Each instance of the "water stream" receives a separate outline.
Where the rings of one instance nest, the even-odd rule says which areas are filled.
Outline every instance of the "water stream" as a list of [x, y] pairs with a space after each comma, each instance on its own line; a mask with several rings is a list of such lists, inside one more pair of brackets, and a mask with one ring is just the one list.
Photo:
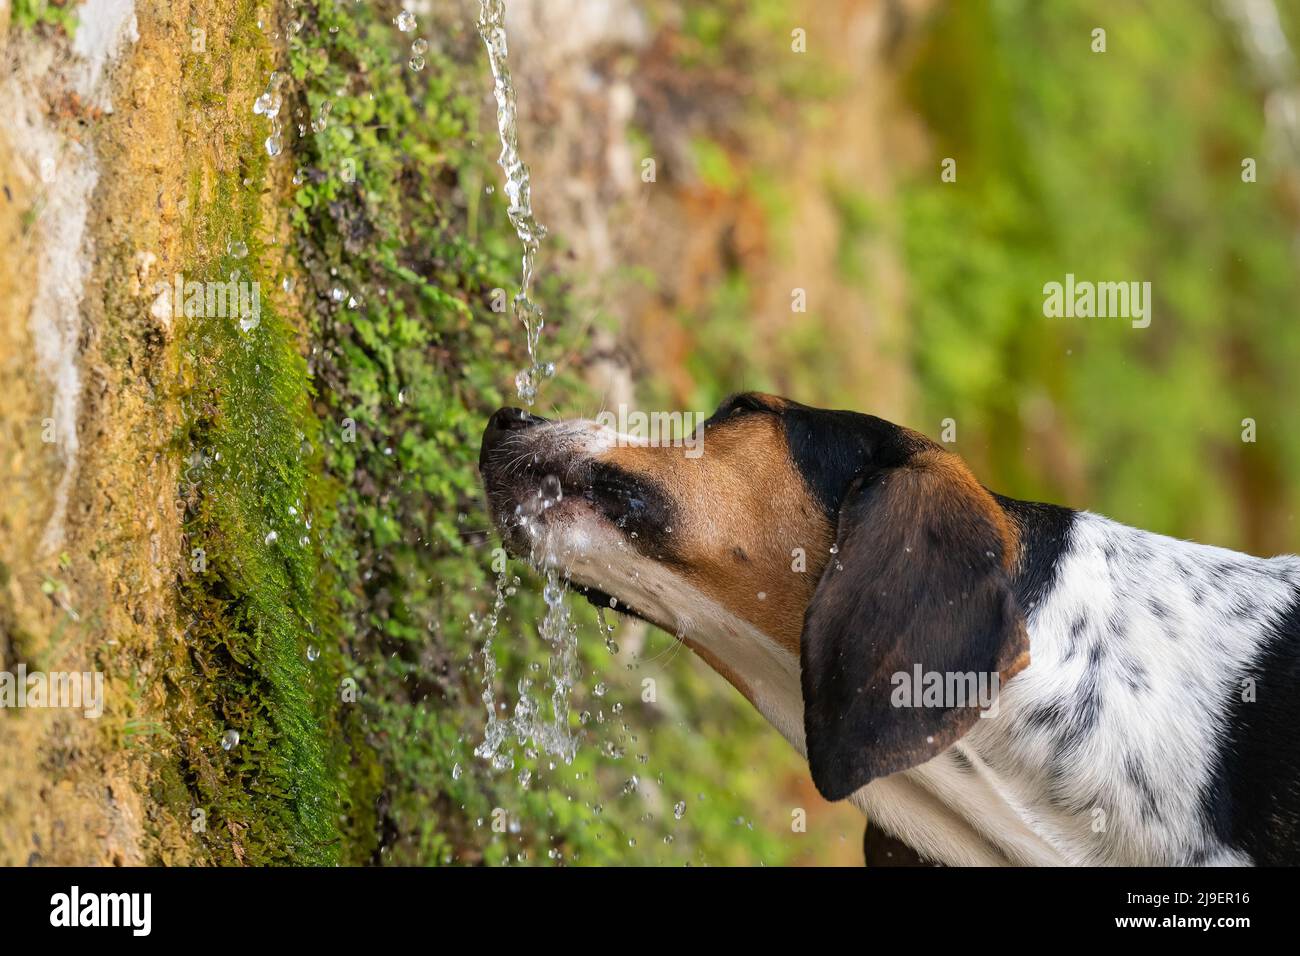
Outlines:
[[544, 323], [544, 312], [531, 297], [537, 254], [546, 230], [536, 219], [532, 207], [530, 171], [519, 154], [516, 97], [508, 63], [504, 0], [481, 0], [478, 29], [486, 48], [494, 80], [493, 92], [497, 107], [497, 125], [501, 146], [498, 162], [505, 176], [504, 190], [509, 204], [507, 212], [522, 245], [521, 277], [519, 290], [512, 300], [514, 318], [524, 327], [529, 365], [516, 374], [516, 388], [520, 399], [530, 407], [535, 403], [541, 381], [554, 375], [554, 363], [542, 363], [537, 355]]
[[[537, 553], [533, 563], [546, 566], [543, 594], [547, 609], [538, 629], [549, 649], [550, 719], [546, 719], [544, 706], [535, 697], [532, 677], [521, 678], [517, 685], [518, 698], [509, 717], [505, 717], [494, 687], [497, 674], [493, 646], [505, 604], [518, 582], [503, 571], [498, 577], [493, 608], [485, 619], [477, 623], [476, 630], [483, 643], [483, 701], [488, 715], [483, 738], [474, 753], [501, 771], [515, 766], [507, 744], [512, 736], [531, 758], [540, 751], [570, 764], [576, 752], [579, 737], [570, 727], [570, 694], [578, 678], [576, 626], [571, 614], [567, 582], [561, 571]], [[538, 249], [546, 231], [533, 214], [530, 172], [519, 153], [516, 96], [508, 66], [504, 0], [481, 0], [478, 30], [486, 48], [494, 81], [493, 88], [501, 149], [498, 160], [505, 178], [504, 192], [508, 202], [507, 213], [522, 246], [520, 289], [512, 300], [514, 319], [524, 327], [529, 365], [518, 372], [515, 382], [520, 400], [530, 407], [536, 402], [540, 383], [554, 374], [554, 364], [540, 361], [539, 348], [545, 315], [532, 296]], [[557, 480], [548, 492], [545, 481], [539, 491], [537, 513], [524, 519], [535, 520], [561, 497]], [[520, 783], [529, 783], [528, 769], [520, 772]]]

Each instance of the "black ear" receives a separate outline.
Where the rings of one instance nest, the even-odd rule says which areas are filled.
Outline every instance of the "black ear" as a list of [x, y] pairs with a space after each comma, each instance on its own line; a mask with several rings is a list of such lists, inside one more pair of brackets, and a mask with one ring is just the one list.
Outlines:
[[917, 705], [927, 701], [899, 702], [918, 674], [956, 675], [966, 689], [972, 676], [994, 689], [1029, 663], [1024, 619], [1012, 592], [1006, 564], [1016, 546], [1015, 535], [998, 505], [954, 455], [932, 450], [913, 455], [904, 464], [859, 478], [848, 490], [839, 512], [836, 548], [807, 610], [801, 642], [801, 677], [808, 758], [814, 782], [826, 799], [840, 800], [874, 779], [924, 763], [962, 736], [979, 717], [979, 699], [964, 698], [965, 706]]

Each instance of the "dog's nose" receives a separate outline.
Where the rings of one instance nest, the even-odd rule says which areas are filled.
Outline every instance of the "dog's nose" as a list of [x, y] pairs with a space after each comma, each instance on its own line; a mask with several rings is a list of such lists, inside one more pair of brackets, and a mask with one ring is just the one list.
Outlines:
[[494, 412], [488, 422], [487, 431], [491, 432], [495, 430], [504, 432], [520, 430], [547, 423], [546, 419], [535, 416], [523, 409], [515, 407], [503, 407]]
[[512, 434], [547, 423], [547, 419], [536, 416], [522, 409], [514, 407], [503, 407], [494, 412], [489, 419], [483, 435], [480, 456], [480, 469], [484, 466], [493, 452], [503, 439]]

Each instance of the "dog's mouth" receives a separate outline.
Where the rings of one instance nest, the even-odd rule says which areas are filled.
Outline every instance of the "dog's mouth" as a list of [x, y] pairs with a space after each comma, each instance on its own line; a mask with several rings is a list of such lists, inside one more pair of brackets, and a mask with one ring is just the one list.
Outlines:
[[559, 567], [569, 576], [572, 587], [597, 605], [640, 616], [617, 595], [608, 593], [596, 579], [602, 567], [608, 570], [631, 552], [658, 561], [671, 561], [673, 506], [670, 496], [653, 480], [595, 458], [587, 449], [591, 432], [580, 426], [549, 422], [516, 409], [502, 409], [492, 416], [484, 435], [479, 461], [490, 513], [508, 551], [538, 567]]

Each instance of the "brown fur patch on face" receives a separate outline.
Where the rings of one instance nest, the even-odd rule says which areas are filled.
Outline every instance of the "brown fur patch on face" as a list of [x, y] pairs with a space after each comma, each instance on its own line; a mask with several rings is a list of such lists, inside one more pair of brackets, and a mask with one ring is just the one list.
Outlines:
[[[798, 655], [805, 614], [835, 544], [836, 529], [819, 506], [791, 457], [780, 415], [782, 399], [752, 395], [771, 411], [751, 410], [713, 423], [705, 433], [702, 454], [692, 459], [681, 446], [637, 446], [612, 448], [599, 459], [651, 480], [674, 500], [678, 515], [668, 537], [677, 567], [692, 584], [738, 617], [767, 634], [793, 655]], [[928, 477], [918, 484], [930, 500], [914, 502], [915, 511], [891, 516], [905, 524], [928, 512], [978, 512], [990, 522], [1002, 543], [1002, 563], [1009, 572], [1019, 562], [1019, 534], [1002, 509], [960, 458], [920, 434], [903, 429], [915, 450], [902, 467]], [[1029, 664], [1026, 652], [1005, 668], [1001, 678], [1008, 679]]]
[[667, 533], [684, 574], [693, 584], [732, 613], [766, 633], [792, 654], [797, 656], [804, 613], [829, 556], [835, 531], [813, 498], [791, 460], [779, 415], [761, 411], [751, 411], [713, 423], [705, 432], [701, 455], [690, 459], [682, 447], [613, 447], [600, 459], [653, 480], [671, 496], [680, 511], [674, 527]]

